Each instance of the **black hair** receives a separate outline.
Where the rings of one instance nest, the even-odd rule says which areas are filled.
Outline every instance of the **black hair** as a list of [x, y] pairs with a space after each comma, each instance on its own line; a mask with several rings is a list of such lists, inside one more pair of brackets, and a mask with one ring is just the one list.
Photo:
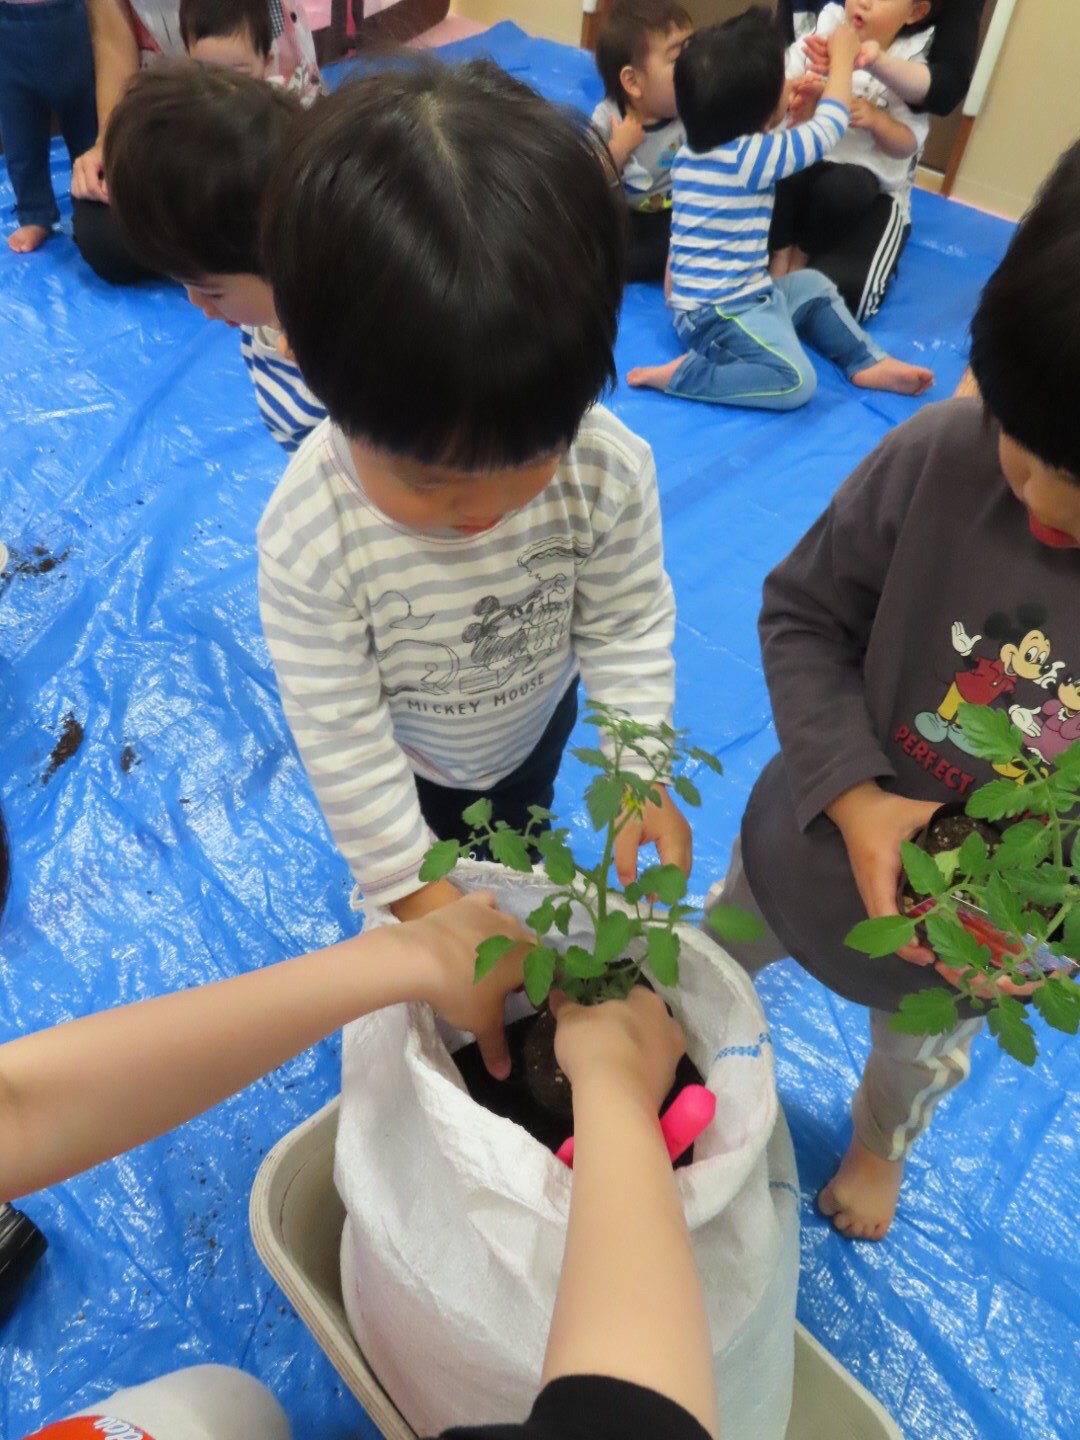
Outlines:
[[264, 192], [285, 137], [300, 112], [299, 102], [279, 87], [223, 69], [186, 62], [158, 65], [140, 73], [110, 116], [104, 143], [104, 165], [112, 213], [123, 242], [143, 265], [154, 272], [189, 282], [211, 274], [261, 273], [257, 225]]
[[695, 152], [704, 152], [764, 129], [779, 103], [785, 81], [785, 49], [781, 33], [771, 14], [761, 6], [755, 6], [720, 25], [705, 27], [691, 35], [675, 63], [674, 84], [679, 117], [686, 131], [688, 144]]
[[201, 39], [230, 36], [246, 30], [256, 52], [265, 60], [270, 55], [273, 39], [269, 0], [180, 0], [179, 23], [182, 42], [188, 51]]
[[1077, 403], [1077, 387], [1080, 382], [1080, 145], [1079, 141], [1064, 153], [1015, 233], [1004, 258], [984, 288], [971, 327], [971, 366], [986, 408], [1007, 436], [1048, 466], [1061, 470], [1080, 484], [1080, 407]]
[[595, 133], [580, 116], [554, 106], [487, 60], [452, 67], [427, 58], [369, 73], [333, 93], [304, 115], [268, 191], [263, 230], [265, 266], [281, 322], [306, 382], [344, 433], [416, 462], [465, 470], [510, 468], [567, 447], [587, 409], [615, 377], [613, 352], [624, 265], [624, 218]]
[[676, 0], [615, 0], [605, 18], [596, 44], [595, 61], [608, 99], [617, 104], [621, 112], [625, 113], [626, 98], [621, 79], [621, 72], [627, 65], [638, 69], [644, 62], [651, 36], [666, 36], [673, 28], [692, 30], [694, 22], [685, 7]]
[[916, 34], [935, 25], [946, 6], [947, 0], [929, 0], [929, 9], [927, 14], [920, 20], [912, 22], [901, 27], [898, 35], [903, 36]]

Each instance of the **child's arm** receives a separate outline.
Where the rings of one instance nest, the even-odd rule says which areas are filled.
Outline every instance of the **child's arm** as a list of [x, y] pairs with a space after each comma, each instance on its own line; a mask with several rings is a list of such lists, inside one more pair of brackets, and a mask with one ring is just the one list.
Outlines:
[[613, 117], [608, 140], [608, 146], [617, 168], [621, 173], [634, 152], [645, 138], [645, 132], [640, 120], [632, 111], [628, 111], [622, 118]]
[[705, 1301], [674, 1174], [656, 1117], [685, 1042], [659, 996], [637, 988], [628, 999], [586, 1009], [557, 1000], [556, 1053], [573, 1089], [575, 1156], [568, 1233], [542, 1377], [544, 1384], [569, 1376], [605, 1376], [647, 1387], [686, 1409], [715, 1438], [719, 1429], [716, 1386]]
[[903, 159], [914, 155], [919, 147], [915, 132], [907, 125], [889, 115], [887, 111], [864, 99], [859, 98], [852, 100], [850, 122], [852, 128], [867, 131], [872, 137], [876, 146], [885, 154], [893, 158]]
[[768, 189], [779, 180], [805, 169], [821, 159], [838, 144], [846, 131], [851, 100], [852, 66], [858, 47], [857, 35], [850, 25], [839, 26], [829, 39], [832, 67], [813, 119], [787, 130], [757, 135], [743, 141], [746, 156], [742, 168], [748, 187], [757, 190]]
[[493, 934], [528, 939], [517, 922], [495, 910], [491, 895], [475, 894], [430, 920], [360, 935], [328, 948], [230, 979], [92, 1015], [9, 1042], [0, 1048], [0, 1199], [9, 1199], [60, 1181], [154, 1137], [213, 1106], [355, 1018], [410, 999], [428, 1002], [454, 1026], [476, 1034], [490, 1071], [502, 1077], [510, 1071], [502, 1016], [504, 999], [521, 981], [521, 961], [511, 954], [479, 985], [473, 983], [476, 944]]
[[108, 194], [103, 172], [102, 144], [109, 117], [139, 68], [139, 51], [126, 6], [115, 0], [87, 0], [94, 63], [99, 135], [91, 149], [73, 161], [71, 189], [73, 198], [107, 202]]

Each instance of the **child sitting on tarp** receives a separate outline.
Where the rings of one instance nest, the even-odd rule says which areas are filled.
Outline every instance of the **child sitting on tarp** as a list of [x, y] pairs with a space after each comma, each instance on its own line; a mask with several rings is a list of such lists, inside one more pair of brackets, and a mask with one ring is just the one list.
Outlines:
[[606, 93], [591, 117], [607, 144], [620, 175], [629, 223], [628, 279], [632, 282], [663, 280], [667, 263], [671, 224], [671, 165], [686, 136], [677, 115], [673, 84], [674, 63], [693, 27], [690, 15], [676, 0], [615, 0], [605, 19], [596, 46], [595, 59]]
[[832, 69], [815, 118], [795, 128], [771, 131], [786, 105], [783, 43], [769, 13], [758, 6], [724, 24], [697, 31], [685, 44], [675, 65], [675, 93], [688, 140], [673, 163], [673, 211], [669, 297], [676, 331], [687, 352], [665, 364], [638, 367], [628, 372], [628, 384], [658, 389], [685, 399], [785, 411], [806, 404], [816, 390], [816, 376], [799, 340], [803, 339], [833, 361], [857, 387], [918, 395], [933, 383], [932, 371], [887, 357], [857, 325], [831, 281], [817, 271], [806, 269], [773, 282], [768, 270], [767, 241], [776, 181], [811, 166], [837, 144], [847, 127], [852, 67], [860, 43], [852, 26], [840, 26], [829, 39]]
[[258, 214], [270, 174], [299, 112], [298, 103], [282, 89], [225, 69], [194, 65], [161, 65], [141, 73], [113, 112], [106, 137], [105, 164], [115, 225], [128, 250], [147, 268], [183, 283], [189, 298], [206, 316], [240, 328], [242, 353], [252, 379], [261, 416], [273, 438], [291, 453], [326, 414], [308, 389], [294, 360], [282, 346], [272, 292], [264, 275], [258, 240]]
[[[922, 61], [933, 39], [933, 21], [945, 0], [847, 0], [846, 5], [828, 3], [821, 10], [811, 35], [825, 41], [846, 21], [855, 28], [860, 40], [848, 132], [825, 159], [778, 184], [770, 240], [772, 275], [781, 276], [809, 264], [832, 278], [852, 313], [861, 321], [876, 313], [894, 276], [911, 228], [911, 190], [916, 164], [929, 132], [929, 115], [914, 111], [866, 66], [878, 60]], [[812, 114], [824, 82], [814, 71], [802, 37], [787, 52], [787, 75], [797, 83], [793, 114], [802, 119]]]
[[[897, 914], [901, 843], [917, 834], [937, 809], [995, 778], [991, 762], [975, 757], [955, 721], [960, 699], [1026, 709], [1026, 722], [1080, 660], [1080, 421], [1074, 396], [1080, 369], [1080, 144], [1064, 155], [983, 292], [972, 326], [971, 366], [982, 396], [930, 407], [892, 433], [840, 488], [826, 512], [766, 581], [760, 627], [764, 666], [782, 752], [764, 770], [750, 798], [722, 890], [722, 900], [757, 911], [774, 933], [765, 940], [726, 947], [752, 973], [788, 953], [831, 990], [870, 1009], [871, 1049], [852, 1107], [854, 1135], [838, 1171], [819, 1196], [819, 1206], [844, 1235], [879, 1240], [892, 1222], [908, 1152], [943, 1098], [969, 1074], [971, 1041], [983, 1022], [967, 1008], [960, 1025], [934, 1035], [899, 1034], [889, 1023], [905, 996], [933, 985], [949, 986], [953, 973], [918, 943], [872, 961], [848, 947], [844, 938], [862, 918]], [[1038, 757], [1040, 728], [1024, 724], [1028, 747]]]

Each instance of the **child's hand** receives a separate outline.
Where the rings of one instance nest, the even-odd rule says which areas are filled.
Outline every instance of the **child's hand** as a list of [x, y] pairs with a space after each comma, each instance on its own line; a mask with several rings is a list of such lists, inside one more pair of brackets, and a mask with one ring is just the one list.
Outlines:
[[461, 898], [462, 892], [447, 879], [443, 878], [435, 882], [424, 885], [416, 891], [390, 904], [388, 908], [395, 917], [403, 922], [420, 919], [445, 906], [450, 905]]
[[826, 38], [812, 33], [803, 40], [803, 47], [808, 71], [825, 78], [829, 70], [829, 44]]
[[881, 47], [879, 42], [873, 40], [862, 43], [855, 61], [855, 69], [860, 69], [872, 71], [881, 55]]
[[96, 142], [91, 148], [73, 161], [72, 173], [71, 192], [74, 199], [95, 201], [108, 204], [109, 197], [103, 169], [103, 149], [100, 142]]
[[860, 48], [858, 32], [850, 24], [843, 24], [829, 37], [828, 44], [829, 67], [830, 73], [835, 67], [853, 68]]
[[555, 1050], [558, 1063], [576, 1092], [595, 1078], [616, 1081], [619, 1087], [641, 1097], [656, 1113], [671, 1087], [679, 1059], [685, 1051], [685, 1037], [677, 1022], [671, 1018], [661, 997], [641, 986], [635, 987], [628, 998], [587, 1007], [574, 1004], [556, 991], [551, 997], [551, 1008], [557, 1019]]
[[[501, 1080], [510, 1074], [511, 1064], [505, 1034], [504, 1003], [507, 996], [522, 985], [524, 947], [534, 939], [515, 919], [498, 911], [492, 894], [482, 891], [462, 898], [406, 925], [398, 932], [403, 942], [419, 947], [422, 979], [419, 998], [428, 1002], [447, 1023], [475, 1035], [481, 1055], [490, 1073]], [[496, 935], [523, 942], [507, 954], [479, 983], [474, 981], [477, 945]]]
[[[899, 914], [897, 899], [902, 870], [900, 842], [912, 839], [939, 807], [935, 802], [914, 800], [887, 792], [869, 780], [844, 792], [825, 811], [841, 831], [859, 894], [870, 918]], [[931, 951], [915, 941], [896, 952], [904, 959], [919, 965], [933, 964], [936, 958]]]
[[619, 830], [614, 847], [614, 862], [619, 882], [624, 886], [637, 878], [638, 852], [642, 844], [655, 843], [660, 863], [677, 865], [689, 879], [692, 863], [692, 833], [688, 822], [671, 799], [665, 787], [657, 785], [653, 787], [661, 796], [660, 806], [647, 802], [642, 816], [630, 815]]
[[628, 111], [620, 120], [613, 117], [608, 143], [613, 158], [621, 171], [633, 153], [645, 138], [645, 131], [641, 121], [632, 111]]
[[875, 132], [881, 111], [877, 107], [865, 98], [855, 97], [851, 102], [849, 125], [854, 129]]
[[818, 74], [808, 73], [797, 81], [792, 90], [789, 105], [789, 112], [792, 124], [800, 124], [810, 120], [815, 113], [824, 88], [824, 81]]

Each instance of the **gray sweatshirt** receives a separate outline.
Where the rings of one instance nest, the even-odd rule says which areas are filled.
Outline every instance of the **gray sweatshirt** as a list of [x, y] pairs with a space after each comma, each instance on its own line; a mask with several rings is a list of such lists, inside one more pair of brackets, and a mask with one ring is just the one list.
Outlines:
[[952, 401], [927, 408], [891, 433], [842, 485], [822, 517], [766, 581], [759, 630], [781, 753], [762, 771], [741, 824], [744, 861], [751, 889], [770, 925], [794, 957], [824, 984], [855, 1002], [893, 1011], [904, 994], [939, 982], [934, 973], [894, 957], [872, 960], [844, 946], [844, 936], [864, 914], [839, 831], [822, 811], [843, 791], [869, 778], [908, 798], [958, 802], [995, 775], [989, 765], [966, 752], [954, 715], [960, 700], [1004, 708], [1025, 733], [1032, 753], [1047, 758], [1067, 744], [1080, 717], [1080, 548], [1056, 549], [1035, 538], [998, 465], [996, 427], [986, 421], [979, 401]]

